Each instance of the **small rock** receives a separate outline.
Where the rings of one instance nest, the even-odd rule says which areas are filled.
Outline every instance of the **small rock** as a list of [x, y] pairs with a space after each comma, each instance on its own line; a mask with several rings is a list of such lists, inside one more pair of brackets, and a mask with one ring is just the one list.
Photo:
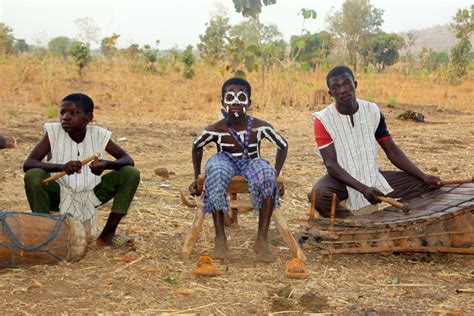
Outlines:
[[2, 149], [6, 147], [6, 141], [4, 137], [0, 134], [0, 149]]
[[162, 177], [160, 178], [168, 179], [170, 174], [168, 170], [166, 168], [160, 167], [158, 168], [156, 168], [154, 172], [155, 172], [156, 175]]
[[8, 148], [12, 148], [16, 147], [16, 139], [13, 137], [4, 137], [4, 136], [0, 134], [0, 149]]
[[410, 120], [418, 122], [424, 122], [426, 121], [425, 116], [421, 113], [416, 112], [409, 110], [406, 111], [398, 116], [397, 118], [399, 119], [406, 120]]

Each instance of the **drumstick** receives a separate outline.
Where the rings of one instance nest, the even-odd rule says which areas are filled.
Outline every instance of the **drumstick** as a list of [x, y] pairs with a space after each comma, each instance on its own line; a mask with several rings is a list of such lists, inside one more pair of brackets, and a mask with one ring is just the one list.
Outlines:
[[[47, 178], [42, 181], [44, 183], [46, 183], [50, 181], [56, 180], [66, 175], [66, 174], [65, 170]], [[98, 157], [98, 154], [94, 154], [86, 159], [81, 161], [81, 165], [83, 166], [92, 161], [97, 161]]]
[[458, 180], [446, 180], [441, 182], [442, 185], [457, 184], [461, 184], [474, 182], [474, 177], [470, 178], [472, 179]]
[[316, 196], [316, 192], [314, 188], [312, 191], [311, 198], [311, 202], [309, 215], [310, 219], [314, 219], [315, 217], [315, 210]]
[[379, 196], [379, 199], [384, 202], [392, 205], [401, 209], [404, 213], [408, 213], [410, 210], [407, 206], [402, 203], [399, 202], [389, 197]]
[[330, 221], [329, 230], [333, 230], [334, 222], [335, 222], [336, 204], [336, 195], [334, 192], [332, 195], [331, 211], [330, 214]]
[[94, 157], [93, 162], [90, 164], [94, 167], [97, 165], [98, 161], [98, 154], [94, 154], [94, 155], [90, 157]]

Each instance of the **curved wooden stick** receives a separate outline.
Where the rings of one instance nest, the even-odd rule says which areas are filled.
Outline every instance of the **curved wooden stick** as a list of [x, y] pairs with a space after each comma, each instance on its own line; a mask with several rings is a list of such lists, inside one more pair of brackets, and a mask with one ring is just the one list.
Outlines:
[[186, 261], [188, 260], [191, 253], [194, 245], [199, 236], [203, 225], [204, 219], [204, 213], [201, 207], [200, 199], [195, 197], [196, 211], [194, 219], [192, 225], [191, 229], [186, 236], [181, 252], [181, 258]]
[[[65, 170], [47, 178], [42, 181], [44, 183], [46, 183], [50, 181], [56, 180], [66, 175], [66, 174]], [[93, 155], [82, 161], [81, 160], [81, 165], [83, 166], [92, 161], [93, 161], [97, 162], [99, 155], [97, 154], [95, 154]]]
[[185, 206], [189, 207], [190, 208], [195, 208], [198, 206], [194, 203], [193, 205], [193, 203], [188, 201], [184, 193], [182, 192], [184, 191], [180, 191], [180, 194], [181, 200]]
[[302, 249], [292, 234], [282, 214], [281, 213], [280, 209], [275, 209], [272, 215], [275, 225], [283, 239], [290, 249], [294, 258], [298, 258], [301, 261], [305, 263], [307, 259]]

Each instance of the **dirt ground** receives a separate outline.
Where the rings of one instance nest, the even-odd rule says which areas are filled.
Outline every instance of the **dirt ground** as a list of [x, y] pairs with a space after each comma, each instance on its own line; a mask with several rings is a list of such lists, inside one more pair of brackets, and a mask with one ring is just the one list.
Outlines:
[[[113, 138], [132, 155], [141, 173], [141, 183], [129, 214], [118, 229], [136, 238], [137, 251], [125, 253], [108, 247], [102, 249], [92, 244], [81, 262], [0, 270], [0, 298], [1, 314], [145, 313], [260, 314], [264, 313], [297, 314], [307, 312], [368, 315], [400, 313], [407, 314], [474, 314], [474, 293], [457, 293], [461, 289], [474, 289], [474, 260], [470, 256], [411, 254], [385, 256], [377, 255], [352, 255], [324, 256], [314, 251], [307, 250], [310, 277], [306, 280], [289, 280], [282, 273], [291, 254], [272, 223], [269, 235], [278, 260], [273, 264], [258, 262], [252, 250], [258, 220], [251, 213], [240, 216], [239, 227], [227, 228], [230, 249], [228, 260], [220, 266], [222, 275], [213, 278], [197, 277], [191, 274], [199, 255], [210, 254], [213, 246], [212, 220], [207, 218], [200, 238], [197, 242], [189, 262], [184, 262], [178, 257], [184, 236], [189, 228], [195, 211], [182, 205], [178, 190], [186, 190], [193, 176], [190, 154], [192, 138], [218, 114], [196, 115], [189, 108], [178, 121], [164, 121], [158, 111], [145, 113], [105, 104], [96, 109], [96, 123], [113, 131]], [[474, 174], [474, 114], [423, 106], [398, 105], [394, 108], [381, 105], [395, 140], [422, 169], [446, 179], [466, 178]], [[254, 110], [254, 115], [268, 120], [287, 137], [291, 148], [283, 171], [287, 192], [282, 201], [282, 210], [293, 232], [298, 236], [307, 218], [308, 206], [305, 195], [315, 181], [324, 174], [324, 167], [313, 151], [312, 127], [309, 119], [312, 111], [290, 108], [279, 110]], [[43, 109], [25, 105], [13, 116], [0, 116], [0, 133], [17, 138], [17, 147], [0, 151], [0, 208], [25, 212], [29, 208], [24, 194], [22, 163], [42, 134], [42, 125], [46, 120]], [[395, 119], [407, 108], [422, 112], [428, 120], [427, 124]], [[162, 166], [173, 173], [167, 181], [157, 176], [153, 170]], [[110, 203], [100, 207], [101, 223], [109, 215]], [[272, 161], [275, 151], [268, 143], [264, 148], [264, 156]], [[393, 169], [385, 158], [381, 157], [382, 169]], [[210, 145], [205, 152], [206, 158], [216, 150]]]

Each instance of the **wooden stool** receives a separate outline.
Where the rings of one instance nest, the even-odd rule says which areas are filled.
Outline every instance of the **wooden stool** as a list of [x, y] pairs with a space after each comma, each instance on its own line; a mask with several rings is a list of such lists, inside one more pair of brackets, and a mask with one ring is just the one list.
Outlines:
[[[247, 179], [241, 176], [234, 176], [231, 180], [228, 188], [230, 215], [225, 218], [226, 225], [233, 224], [231, 223], [238, 224], [238, 213], [240, 212], [244, 213], [253, 210], [252, 202], [248, 200], [237, 200], [237, 194], [249, 194]], [[272, 215], [274, 222], [280, 234], [292, 252], [293, 257], [298, 258], [303, 262], [306, 262], [306, 257], [303, 251], [293, 236], [288, 227], [288, 226], [279, 209], [274, 209]], [[204, 213], [200, 205], [198, 204], [194, 220], [190, 230], [187, 235], [182, 248], [181, 257], [186, 260], [188, 259], [192, 251], [195, 242], [199, 236], [204, 220]], [[199, 175], [198, 182], [198, 191], [202, 193], [204, 186], [204, 177]], [[278, 188], [283, 187], [283, 180], [279, 178], [277, 182]]]

